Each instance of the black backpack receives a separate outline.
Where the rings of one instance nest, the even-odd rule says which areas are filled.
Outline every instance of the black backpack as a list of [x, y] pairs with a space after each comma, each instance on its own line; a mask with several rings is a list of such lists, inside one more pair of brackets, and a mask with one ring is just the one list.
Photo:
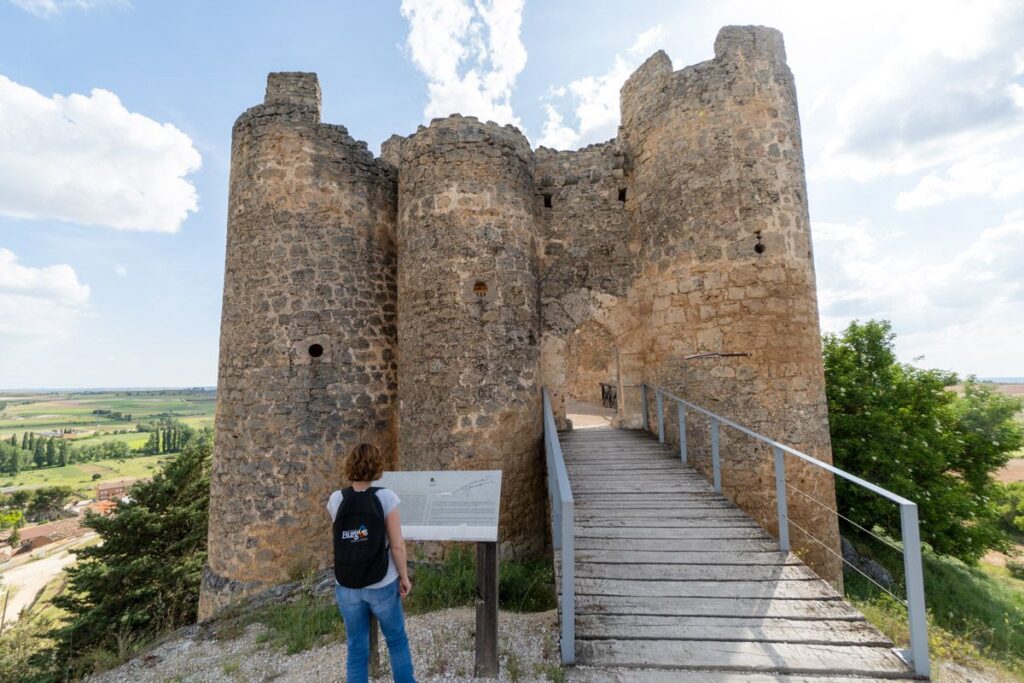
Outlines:
[[380, 487], [371, 487], [358, 493], [350, 486], [342, 491], [343, 499], [333, 524], [334, 573], [339, 585], [350, 588], [362, 588], [378, 582], [386, 576], [389, 566], [388, 545], [383, 507], [376, 494]]

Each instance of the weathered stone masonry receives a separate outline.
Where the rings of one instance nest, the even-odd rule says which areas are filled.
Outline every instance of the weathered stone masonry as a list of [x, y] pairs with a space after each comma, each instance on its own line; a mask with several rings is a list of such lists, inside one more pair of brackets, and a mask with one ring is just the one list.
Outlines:
[[[652, 382], [830, 462], [815, 288], [796, 95], [779, 32], [761, 27], [725, 27], [716, 39], [714, 59], [675, 72], [662, 51], [649, 58], [622, 88], [622, 126], [615, 140], [570, 152], [532, 150], [519, 130], [453, 114], [407, 137], [392, 136], [376, 159], [342, 127], [319, 123], [320, 91], [314, 74], [270, 74], [265, 102], [240, 116], [233, 131], [231, 186], [209, 548], [200, 608], [203, 618], [238, 597], [274, 585], [300, 570], [330, 564], [323, 500], [342, 483], [341, 458], [358, 439], [380, 444], [400, 469], [501, 468], [504, 473], [501, 546], [504, 555], [529, 555], [544, 549], [545, 519], [539, 388], [547, 385], [563, 426], [566, 398], [597, 402], [600, 381], [618, 385], [620, 425], [635, 428], [641, 419], [640, 382]], [[724, 489], [748, 512], [772, 527], [775, 505], [770, 453], [723, 431]], [[836, 523], [799, 495], [789, 496], [792, 519], [838, 550]], [[834, 502], [832, 478], [789, 462], [797, 486], [827, 505]], [[839, 567], [833, 556], [795, 531], [792, 539], [822, 576], [839, 581]], [[708, 469], [707, 423], [695, 418], [688, 423], [688, 444], [697, 467]], [[678, 441], [673, 412], [667, 420], [669, 441]], [[740, 352], [748, 356], [689, 355]]]

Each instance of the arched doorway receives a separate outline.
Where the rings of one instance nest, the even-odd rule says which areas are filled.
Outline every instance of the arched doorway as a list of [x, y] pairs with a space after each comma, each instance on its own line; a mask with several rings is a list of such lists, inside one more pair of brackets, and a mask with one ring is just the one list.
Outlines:
[[604, 325], [590, 320], [570, 334], [566, 342], [565, 359], [565, 380], [566, 412], [574, 427], [599, 426], [616, 423], [622, 412], [622, 389], [618, 347], [615, 338]]

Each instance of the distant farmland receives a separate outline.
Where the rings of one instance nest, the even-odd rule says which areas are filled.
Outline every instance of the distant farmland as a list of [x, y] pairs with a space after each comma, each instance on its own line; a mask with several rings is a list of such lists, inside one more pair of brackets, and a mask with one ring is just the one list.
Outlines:
[[[114, 441], [123, 442], [132, 452], [142, 449], [151, 434], [138, 428], [174, 420], [196, 429], [213, 426], [216, 397], [213, 389], [190, 389], [186, 390], [143, 390], [96, 392], [0, 392], [0, 439], [8, 439], [14, 434], [19, 441], [26, 432], [47, 437], [60, 434], [75, 447], [88, 447]], [[16, 476], [0, 475], [0, 486], [70, 485], [76, 488], [114, 479], [131, 479], [149, 476], [159, 460], [147, 457], [124, 460], [102, 460], [86, 463], [72, 463], [64, 467], [26, 468]], [[96, 481], [91, 478], [96, 474], [101, 475]]]

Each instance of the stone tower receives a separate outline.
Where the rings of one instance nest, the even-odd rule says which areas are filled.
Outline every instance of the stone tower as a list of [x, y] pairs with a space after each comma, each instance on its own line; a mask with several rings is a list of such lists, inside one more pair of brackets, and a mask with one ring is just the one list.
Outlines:
[[[602, 382], [617, 388], [616, 422], [627, 429], [641, 423], [641, 382], [653, 383], [830, 463], [831, 459], [802, 149], [794, 83], [779, 32], [761, 27], [726, 27], [718, 34], [714, 59], [675, 71], [663, 51], [649, 57], [621, 89], [622, 124], [616, 139], [574, 151], [532, 150], [519, 130], [454, 114], [406, 137], [392, 136], [377, 160], [342, 127], [320, 123], [318, 82], [313, 74], [270, 74], [265, 102], [242, 115], [234, 127], [226, 270], [209, 542], [199, 615], [204, 618], [236, 597], [263, 590], [301, 570], [330, 564], [325, 497], [342, 483], [342, 457], [354, 442], [366, 440], [382, 445], [396, 469], [503, 469], [500, 542], [506, 557], [541, 552], [546, 538], [540, 388], [548, 386], [560, 425], [570, 400], [599, 402]], [[723, 488], [740, 506], [770, 529], [776, 522], [770, 451], [722, 431]], [[799, 495], [791, 495], [790, 519], [838, 551], [836, 520]], [[833, 481], [820, 470], [789, 462], [790, 481], [821, 503], [834, 507]], [[791, 542], [824, 578], [841, 581], [840, 564], [827, 550], [794, 530]], [[707, 423], [693, 417], [686, 436], [696, 467], [708, 469]], [[674, 419], [666, 419], [668, 441], [678, 442]]]
[[378, 444], [388, 453], [394, 453], [396, 376], [395, 281], [396, 254], [394, 244], [396, 187], [393, 169], [379, 162], [341, 126], [320, 124], [320, 90], [314, 74], [270, 74], [265, 102], [241, 115], [233, 129], [227, 248], [209, 530], [209, 556], [202, 583], [200, 613], [205, 617], [234, 598], [284, 581], [306, 569], [330, 563], [329, 523], [323, 502], [342, 482], [343, 453], [358, 439]]
[[540, 436], [538, 264], [533, 179], [533, 156], [528, 141], [517, 129], [457, 116], [435, 121], [400, 143], [398, 243], [398, 328], [400, 392], [399, 459], [403, 469], [503, 469], [503, 494], [500, 525], [506, 530], [502, 550], [516, 554], [538, 553], [543, 544], [544, 486], [537, 459]]

